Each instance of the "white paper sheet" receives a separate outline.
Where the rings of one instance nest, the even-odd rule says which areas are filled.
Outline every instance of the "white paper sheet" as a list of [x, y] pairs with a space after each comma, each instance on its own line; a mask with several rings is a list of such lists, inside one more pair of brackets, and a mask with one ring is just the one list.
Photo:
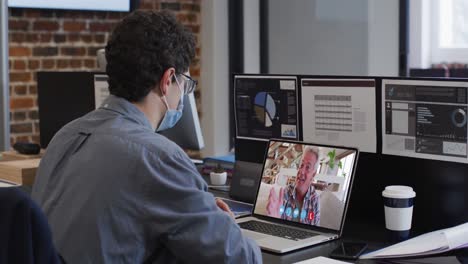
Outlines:
[[[360, 151], [376, 153], [376, 126], [375, 83], [375, 79], [302, 79], [302, 108], [303, 140], [317, 143], [357, 147]], [[370, 82], [373, 86], [371, 87], [358, 84], [361, 82]]]
[[461, 247], [465, 247], [468, 243], [468, 223], [467, 223], [451, 228], [444, 230], [444, 232], [448, 240], [450, 249], [460, 248]]
[[297, 264], [347, 264], [351, 262], [345, 262], [332, 259], [325, 257], [320, 257], [317, 257], [310, 259], [294, 263]]
[[419, 256], [435, 254], [445, 252], [454, 249], [468, 246], [468, 222], [454, 227], [435, 231], [427, 233], [405, 241], [396, 244], [376, 251], [365, 254], [360, 256], [360, 259], [385, 258], [412, 256]]
[[1, 180], [3, 181], [0, 181], [0, 187], [10, 187], [19, 186], [16, 184], [5, 181]]
[[419, 158], [468, 163], [467, 153], [468, 137], [467, 131], [468, 93], [468, 82], [413, 80], [398, 80], [382, 79], [382, 153], [386, 154]]
[[109, 96], [110, 93], [108, 87], [107, 79], [108, 79], [107, 75], [103, 74], [96, 74], [94, 77], [95, 98], [95, 107], [96, 109], [100, 107], [105, 99]]
[[390, 257], [401, 256], [415, 256], [427, 254], [434, 251], [442, 252], [444, 249], [448, 249], [447, 242], [444, 234], [440, 231], [437, 231], [426, 234], [420, 236], [385, 248], [380, 250], [365, 254], [360, 257], [362, 259]]

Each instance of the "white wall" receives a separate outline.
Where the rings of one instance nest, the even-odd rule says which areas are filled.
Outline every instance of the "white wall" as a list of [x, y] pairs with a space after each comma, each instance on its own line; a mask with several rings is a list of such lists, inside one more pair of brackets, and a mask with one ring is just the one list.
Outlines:
[[[228, 0], [202, 0], [202, 16], [201, 41], [202, 45], [201, 64], [201, 76], [200, 85], [203, 89], [201, 94], [202, 114], [201, 122], [205, 143], [205, 147], [201, 154], [204, 156], [223, 155], [229, 152], [229, 81], [230, 75], [229, 71], [228, 42]], [[259, 0], [246, 0], [244, 3], [244, 71], [247, 73], [258, 73], [260, 70], [260, 34], [259, 11]]]
[[259, 17], [260, 7], [259, 0], [244, 0], [243, 8], [244, 16], [244, 73], [260, 73], [260, 24]]
[[368, 19], [368, 75], [379, 76], [398, 76], [399, 46], [399, 1], [383, 1], [369, 0], [368, 5], [369, 10]]
[[367, 69], [367, 0], [355, 0], [351, 1], [341, 0], [297, 0], [291, 1], [269, 0], [269, 73], [313, 74], [366, 75]]
[[228, 106], [229, 88], [228, 29], [228, 0], [202, 0], [201, 7], [202, 20], [201, 37], [202, 48], [201, 51], [201, 72], [200, 87], [202, 87], [201, 97], [202, 113], [201, 122], [203, 134], [205, 142], [205, 147], [202, 152], [202, 156], [224, 155], [228, 153], [229, 149], [229, 111]]
[[409, 55], [408, 64], [409, 68], [430, 68], [431, 63], [430, 60], [431, 55], [430, 52], [431, 37], [429, 27], [422, 26], [431, 24], [430, 17], [430, 13], [431, 13], [429, 1], [427, 0], [411, 0], [409, 10], [410, 14], [409, 27]]
[[269, 0], [269, 73], [311, 74], [364, 75], [387, 75], [392, 76], [398, 74], [398, 1], [352, 0], [297, 0], [291, 1]]

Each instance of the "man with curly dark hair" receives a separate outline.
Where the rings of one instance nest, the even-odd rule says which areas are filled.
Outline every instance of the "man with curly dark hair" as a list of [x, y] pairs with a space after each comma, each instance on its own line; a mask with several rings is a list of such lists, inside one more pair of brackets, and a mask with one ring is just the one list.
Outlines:
[[137, 11], [124, 18], [116, 27], [106, 46], [107, 72], [109, 79], [110, 95], [100, 108], [68, 124], [54, 136], [41, 162], [33, 189], [32, 198], [41, 205], [50, 223], [55, 244], [67, 263], [171, 263], [186, 262], [209, 263], [252, 263], [261, 262], [261, 253], [256, 243], [243, 236], [240, 229], [233, 219], [227, 206], [207, 191], [207, 185], [183, 150], [174, 143], [154, 132], [172, 127], [182, 115], [183, 95], [192, 92], [197, 82], [190, 77], [189, 66], [195, 54], [195, 43], [193, 35], [179, 24], [172, 14], [164, 12], [147, 12]]

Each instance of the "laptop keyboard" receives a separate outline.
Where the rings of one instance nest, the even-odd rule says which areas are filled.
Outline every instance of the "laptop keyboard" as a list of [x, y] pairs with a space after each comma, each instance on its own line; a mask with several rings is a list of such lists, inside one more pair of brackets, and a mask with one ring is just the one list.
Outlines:
[[312, 237], [318, 235], [318, 234], [303, 231], [299, 230], [278, 225], [258, 221], [252, 220], [245, 222], [239, 223], [239, 226], [243, 229], [249, 230], [261, 233], [293, 240], [300, 240]]

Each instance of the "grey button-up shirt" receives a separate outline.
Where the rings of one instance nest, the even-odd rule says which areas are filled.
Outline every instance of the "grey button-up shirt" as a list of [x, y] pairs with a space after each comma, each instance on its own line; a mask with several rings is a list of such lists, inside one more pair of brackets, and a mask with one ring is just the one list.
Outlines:
[[145, 115], [132, 104], [125, 100], [111, 95], [100, 108], [68, 124], [55, 135], [41, 161], [33, 189], [32, 196], [45, 212], [52, 230], [54, 242], [60, 253], [68, 263], [141, 263], [150, 259], [155, 263], [176, 263], [180, 262], [199, 263], [252, 263], [261, 262], [261, 253], [256, 243], [243, 236], [239, 227], [228, 215], [217, 207], [213, 195], [207, 192], [207, 185], [185, 153], [174, 143], [154, 132]]

